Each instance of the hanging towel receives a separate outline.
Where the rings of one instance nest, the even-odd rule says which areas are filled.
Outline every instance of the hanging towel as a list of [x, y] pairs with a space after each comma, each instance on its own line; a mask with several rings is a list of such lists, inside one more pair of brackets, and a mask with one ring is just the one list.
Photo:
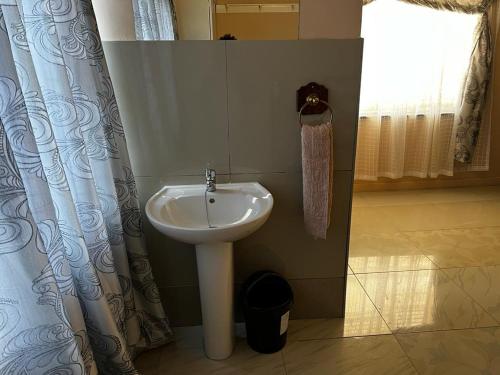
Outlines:
[[317, 125], [303, 125], [301, 130], [302, 142], [302, 162], [303, 184], [303, 199], [304, 219], [306, 231], [316, 238], [326, 239], [327, 230], [330, 224], [330, 215], [332, 206], [333, 192], [333, 129], [331, 123]]

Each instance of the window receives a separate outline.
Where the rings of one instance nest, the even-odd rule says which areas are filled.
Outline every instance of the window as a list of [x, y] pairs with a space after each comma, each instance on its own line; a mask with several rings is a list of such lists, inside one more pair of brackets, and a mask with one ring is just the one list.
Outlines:
[[[398, 0], [377, 0], [363, 7], [362, 35], [365, 39], [360, 105], [360, 118], [358, 130], [355, 178], [359, 180], [375, 180], [379, 177], [398, 178], [409, 176], [424, 178], [442, 175], [453, 176], [456, 139], [456, 115], [460, 108], [465, 80], [477, 37], [476, 28], [480, 24], [481, 16], [435, 9]], [[485, 149], [475, 155], [484, 155]]]
[[480, 16], [438, 10], [409, 4], [396, 0], [378, 0], [365, 6], [363, 12], [362, 36], [365, 40], [360, 112], [361, 116], [380, 115], [390, 115], [395, 111], [410, 114], [419, 114], [431, 112], [454, 113], [461, 97], [463, 81], [468, 67], [474, 42], [474, 31], [480, 20]]

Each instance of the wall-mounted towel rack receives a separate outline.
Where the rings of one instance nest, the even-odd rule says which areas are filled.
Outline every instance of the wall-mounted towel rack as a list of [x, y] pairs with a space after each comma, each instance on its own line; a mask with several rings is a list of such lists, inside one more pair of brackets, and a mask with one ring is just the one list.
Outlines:
[[302, 115], [321, 114], [328, 110], [330, 113], [330, 123], [333, 123], [333, 111], [328, 102], [328, 89], [324, 86], [313, 82], [311, 82], [297, 90], [297, 107], [299, 124], [302, 128], [303, 123], [302, 120]]

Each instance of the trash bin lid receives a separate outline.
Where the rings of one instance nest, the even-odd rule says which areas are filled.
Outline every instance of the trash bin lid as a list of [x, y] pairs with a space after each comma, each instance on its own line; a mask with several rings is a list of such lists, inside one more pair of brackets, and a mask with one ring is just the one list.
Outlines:
[[246, 308], [254, 310], [267, 310], [280, 308], [293, 303], [293, 292], [288, 282], [282, 276], [275, 272], [271, 271], [259, 271], [251, 276], [245, 283], [243, 287], [243, 302]]

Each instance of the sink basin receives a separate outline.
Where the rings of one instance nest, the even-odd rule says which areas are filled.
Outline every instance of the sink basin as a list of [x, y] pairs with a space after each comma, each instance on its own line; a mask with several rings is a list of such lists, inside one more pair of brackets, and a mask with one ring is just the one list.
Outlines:
[[250, 183], [218, 184], [215, 192], [206, 192], [206, 185], [189, 185], [165, 186], [148, 200], [146, 207], [146, 215], [154, 227], [167, 236], [183, 242], [195, 245], [203, 322], [205, 354], [212, 359], [221, 360], [230, 356], [234, 346], [233, 295], [233, 242], [248, 236], [264, 224], [271, 212], [273, 204], [273, 198], [270, 192], [257, 182]]
[[216, 192], [206, 192], [206, 185], [165, 186], [148, 200], [146, 207], [146, 214], [155, 228], [164, 234], [179, 241], [196, 245], [205, 243], [224, 242], [232, 242], [245, 237], [257, 230], [267, 219], [273, 206], [273, 197], [261, 184], [253, 183], [218, 184]]

